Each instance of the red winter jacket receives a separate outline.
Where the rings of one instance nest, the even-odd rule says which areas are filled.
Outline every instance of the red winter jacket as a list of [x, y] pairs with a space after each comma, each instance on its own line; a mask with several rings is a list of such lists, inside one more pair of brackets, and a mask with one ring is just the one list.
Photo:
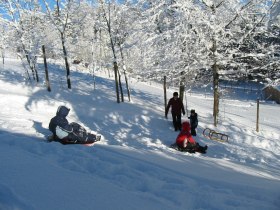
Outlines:
[[196, 142], [193, 138], [190, 132], [191, 128], [189, 122], [183, 122], [182, 125], [182, 129], [178, 136], [177, 135], [176, 143], [179, 147], [183, 147], [184, 141], [186, 138], [188, 141], [188, 143], [190, 143], [194, 145], [196, 144]]

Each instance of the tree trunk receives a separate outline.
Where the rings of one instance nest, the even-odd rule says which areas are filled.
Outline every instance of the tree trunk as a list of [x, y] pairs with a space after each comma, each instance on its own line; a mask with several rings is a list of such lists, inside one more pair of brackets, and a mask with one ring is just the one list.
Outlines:
[[49, 80], [48, 69], [46, 57], [45, 51], [45, 47], [43, 44], [42, 48], [44, 63], [45, 71], [46, 83], [47, 89], [50, 93], [51, 91], [51, 89]]
[[121, 76], [119, 70], [118, 72], [119, 82], [119, 86], [121, 97], [121, 101], [124, 102], [124, 98], [122, 86], [121, 80]]
[[118, 80], [118, 65], [116, 61], [115, 60], [113, 64], [114, 68], [115, 80], [116, 94], [117, 99], [117, 103], [120, 103], [119, 92], [118, 85], [119, 87]]
[[[92, 60], [91, 64], [92, 63], [91, 67], [92, 65], [92, 72], [94, 87], [94, 91], [96, 87], [95, 78], [95, 70], [97, 65], [95, 61], [94, 63], [94, 43], [92, 39], [91, 54]], [[90, 66], [89, 67], [90, 69]]]
[[183, 102], [185, 87], [185, 77], [183, 76], [184, 72], [181, 72], [180, 85], [179, 92], [179, 96], [182, 102]]
[[35, 64], [34, 62], [33, 67], [35, 74], [37, 84], [39, 82], [39, 78], [37, 69], [36, 68]]
[[21, 60], [23, 66], [26, 72], [27, 77], [30, 82], [31, 80], [31, 78], [29, 72], [27, 67], [26, 69], [26, 67], [23, 60], [22, 56], [19, 54], [18, 55]]
[[68, 60], [67, 51], [66, 52], [65, 42], [64, 35], [61, 31], [61, 38], [63, 50], [63, 52], [65, 63], [66, 69], [67, 81], [68, 89], [71, 89], [70, 72], [70, 68]]
[[25, 47], [23, 50], [27, 61], [30, 69], [32, 73], [33, 79], [34, 80], [36, 80], [34, 70], [31, 64], [30, 58], [28, 54], [27, 50], [25, 50]]
[[213, 85], [214, 97], [213, 112], [214, 122], [214, 126], [217, 126], [218, 122], [219, 105], [219, 81], [218, 66], [215, 62], [213, 66], [212, 65], [213, 75]]
[[128, 83], [128, 80], [125, 69], [124, 72], [125, 80], [127, 92], [129, 103], [131, 100], [130, 95], [130, 91]]
[[110, 15], [110, 3], [109, 5], [109, 18], [106, 17], [106, 13], [104, 7], [102, 8], [104, 13], [103, 16], [105, 20], [107, 25], [107, 29], [109, 34], [111, 47], [114, 58], [113, 64], [115, 77], [115, 85], [116, 91], [117, 103], [120, 103], [119, 93], [118, 74], [118, 66], [117, 59], [115, 51], [115, 48], [113, 40], [111, 28]]
[[216, 39], [214, 35], [212, 42], [212, 50], [211, 48], [212, 53], [213, 65], [212, 64], [213, 82], [213, 93], [214, 97], [213, 106], [213, 110], [214, 126], [216, 127], [218, 123], [219, 104], [219, 67], [217, 63], [217, 50]]
[[25, 55], [27, 61], [30, 69], [31, 69], [32, 74], [33, 78], [33, 80], [36, 80], [36, 77], [34, 69], [32, 64], [31, 61], [28, 51], [26, 49], [24, 44], [22, 44], [23, 51]]
[[35, 56], [33, 60], [32, 59], [32, 64], [35, 74], [37, 84], [39, 81], [38, 70], [37, 72], [36, 66], [36, 62], [37, 58]]
[[3, 49], [2, 54], [2, 62], [4, 66], [5, 63], [5, 54]]
[[94, 65], [93, 68], [93, 79], [94, 87], [94, 91], [96, 88], [96, 80], [95, 71], [97, 67], [97, 65], [95, 61], [93, 64]]
[[[129, 101], [130, 103], [130, 92], [129, 88], [128, 81], [126, 73], [126, 69], [125, 71], [126, 68], [124, 63], [124, 59], [123, 52], [120, 42], [118, 45], [120, 49], [120, 52], [122, 60], [124, 72], [125, 81], [126, 85], [127, 93]], [[123, 95], [122, 96], [123, 98]]]

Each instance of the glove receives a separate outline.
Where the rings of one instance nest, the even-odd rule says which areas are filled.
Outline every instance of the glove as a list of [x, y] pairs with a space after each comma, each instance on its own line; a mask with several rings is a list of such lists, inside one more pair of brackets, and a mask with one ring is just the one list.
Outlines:
[[183, 115], [185, 115], [185, 112], [183, 112]]

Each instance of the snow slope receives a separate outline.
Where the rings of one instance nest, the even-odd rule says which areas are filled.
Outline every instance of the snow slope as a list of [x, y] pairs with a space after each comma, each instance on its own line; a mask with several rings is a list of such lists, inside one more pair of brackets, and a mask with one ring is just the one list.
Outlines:
[[[48, 210], [52, 209], [67, 210], [90, 210], [94, 209], [111, 210], [155, 210], [204, 209], [223, 210], [227, 209], [278, 210], [280, 206], [280, 118], [279, 105], [262, 102], [260, 106], [261, 111], [260, 122], [260, 132], [255, 131], [256, 105], [254, 101], [235, 99], [221, 101], [220, 125], [215, 129], [230, 136], [228, 144], [205, 139], [202, 135], [203, 129], [207, 127], [214, 129], [211, 116], [213, 99], [199, 94], [187, 95], [187, 109], [196, 109], [199, 115], [198, 142], [210, 146], [206, 155], [198, 154], [181, 153], [168, 147], [175, 139], [178, 133], [173, 131], [170, 113], [168, 121], [164, 117], [162, 90], [161, 86], [138, 82], [131, 79], [130, 84], [133, 102], [116, 103], [114, 81], [106, 76], [104, 72], [98, 72], [95, 90], [93, 84], [94, 80], [91, 76], [81, 71], [71, 71], [72, 90], [67, 90], [64, 69], [58, 64], [49, 65], [52, 92], [47, 92], [42, 81], [37, 85], [26, 80], [24, 70], [19, 60], [10, 58], [0, 68], [0, 169], [0, 210]], [[102, 134], [103, 140], [92, 147], [77, 145], [62, 145], [56, 142], [48, 143], [43, 139], [49, 134], [48, 127], [49, 120], [54, 116], [59, 105], [67, 105], [70, 109], [69, 121], [80, 122], [88, 129]], [[168, 89], [168, 96], [171, 97], [174, 89]], [[44, 74], [41, 66], [40, 74]]]

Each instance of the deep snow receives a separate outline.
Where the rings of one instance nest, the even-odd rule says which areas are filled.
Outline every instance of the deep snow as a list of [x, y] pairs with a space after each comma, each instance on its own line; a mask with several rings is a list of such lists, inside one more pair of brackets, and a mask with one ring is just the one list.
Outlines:
[[[260, 107], [260, 131], [256, 133], [256, 101], [234, 98], [221, 100], [220, 124], [215, 130], [229, 134], [229, 144], [205, 139], [202, 134], [203, 129], [207, 127], [214, 129], [211, 116], [213, 98], [202, 94], [187, 94], [187, 109], [196, 109], [199, 115], [198, 142], [210, 146], [206, 155], [198, 154], [181, 153], [168, 147], [175, 139], [178, 133], [173, 131], [170, 113], [168, 121], [164, 118], [163, 91], [160, 85], [138, 82], [131, 78], [130, 83], [132, 102], [116, 104], [114, 81], [103, 72], [97, 72], [95, 90], [92, 76], [81, 71], [73, 71], [82, 67], [75, 67], [71, 73], [72, 89], [68, 91], [65, 80], [66, 76], [63, 66], [56, 64], [49, 65], [52, 92], [47, 92], [43, 82], [36, 84], [27, 80], [21, 61], [10, 57], [4, 65], [0, 65], [0, 169], [0, 210], [48, 210], [52, 209], [69, 210], [90, 210], [94, 209], [111, 210], [142, 210], [213, 209], [280, 210], [280, 118], [279, 105], [262, 101]], [[102, 134], [103, 140], [92, 147], [80, 145], [62, 145], [56, 142], [47, 143], [44, 138], [49, 134], [48, 127], [49, 120], [53, 117], [59, 105], [67, 105], [70, 109], [69, 121], [80, 122], [88, 129]], [[175, 89], [169, 88], [168, 93], [169, 98]], [[43, 79], [43, 66], [40, 64], [40, 74]]]

